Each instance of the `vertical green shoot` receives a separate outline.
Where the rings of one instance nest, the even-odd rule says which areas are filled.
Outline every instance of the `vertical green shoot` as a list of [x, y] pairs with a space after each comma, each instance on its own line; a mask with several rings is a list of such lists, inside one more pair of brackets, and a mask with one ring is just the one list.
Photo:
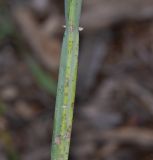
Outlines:
[[79, 22], [82, 3], [82, 0], [65, 0], [65, 11], [66, 27], [64, 35], [63, 44], [62, 46], [61, 57], [59, 75], [58, 85], [57, 92], [56, 103], [54, 121], [53, 136], [52, 143], [51, 156], [51, 160], [68, 160], [70, 142], [72, 126], [73, 116], [73, 111], [75, 95], [76, 85], [77, 72], [78, 64], [79, 39]]

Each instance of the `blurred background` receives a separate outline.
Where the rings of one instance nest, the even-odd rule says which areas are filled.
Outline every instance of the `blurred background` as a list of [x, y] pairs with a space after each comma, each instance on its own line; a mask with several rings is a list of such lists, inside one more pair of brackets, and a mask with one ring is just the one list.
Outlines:
[[[80, 45], [79, 66], [73, 130], [71, 147], [70, 160], [153, 160], [153, 0], [84, 0], [82, 17], [80, 26], [85, 29], [80, 34]], [[50, 148], [54, 111], [60, 52], [64, 29], [61, 27], [65, 24], [64, 19], [64, 0], [0, 0], [0, 160], [50, 160]]]

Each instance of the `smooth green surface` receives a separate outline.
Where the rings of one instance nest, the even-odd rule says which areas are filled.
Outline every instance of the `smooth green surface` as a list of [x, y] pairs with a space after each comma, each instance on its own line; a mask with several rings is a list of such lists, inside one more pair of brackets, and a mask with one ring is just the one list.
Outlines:
[[78, 58], [79, 36], [79, 30], [78, 32], [79, 25], [79, 21], [81, 8], [82, 0], [65, 0], [65, 5], [66, 25], [66, 29], [64, 35], [63, 43], [62, 47], [61, 56], [60, 67], [58, 84], [56, 102], [55, 112], [54, 123], [53, 136], [52, 143], [51, 156], [51, 160], [68, 160], [70, 141], [71, 133], [73, 117], [73, 111], [75, 95], [76, 85], [77, 72], [78, 64]]

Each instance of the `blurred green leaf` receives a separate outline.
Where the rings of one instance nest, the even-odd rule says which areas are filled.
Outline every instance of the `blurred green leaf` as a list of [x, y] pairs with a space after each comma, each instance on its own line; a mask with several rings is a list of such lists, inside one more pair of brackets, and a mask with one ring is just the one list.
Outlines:
[[20, 158], [19, 159], [19, 154], [14, 146], [13, 140], [11, 135], [9, 131], [10, 130], [4, 130], [6, 131], [1, 131], [0, 134], [0, 138], [3, 142], [4, 144], [4, 148], [6, 152], [8, 160], [19, 160]]
[[9, 14], [9, 11], [7, 7], [6, 6], [2, 6], [1, 4], [0, 9], [0, 40], [1, 40], [9, 36], [13, 35], [15, 31], [14, 32], [14, 27], [13, 23]]
[[47, 91], [51, 94], [53, 94], [55, 96], [56, 94], [57, 84], [55, 80], [53, 79], [51, 75], [47, 75], [49, 74], [45, 72], [35, 61], [30, 58], [28, 58], [28, 62], [27, 60], [30, 69], [38, 84]]
[[8, 151], [8, 160], [19, 160], [20, 158], [19, 159], [19, 155], [12, 147], [12, 150]]
[[0, 101], [0, 115], [3, 115], [6, 111], [6, 107], [4, 103]]

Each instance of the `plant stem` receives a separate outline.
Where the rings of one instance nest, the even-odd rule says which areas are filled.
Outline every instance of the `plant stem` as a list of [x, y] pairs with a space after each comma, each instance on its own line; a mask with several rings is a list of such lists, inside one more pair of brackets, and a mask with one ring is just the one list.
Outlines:
[[64, 35], [63, 43], [62, 47], [61, 56], [60, 66], [59, 77], [57, 92], [56, 103], [55, 112], [54, 123], [53, 136], [52, 143], [51, 156], [51, 160], [68, 160], [70, 141], [71, 133], [73, 117], [73, 111], [75, 95], [76, 85], [77, 72], [78, 64], [79, 32], [79, 22], [82, 3], [82, 0], [65, 0], [65, 11], [66, 25], [66, 29]]

